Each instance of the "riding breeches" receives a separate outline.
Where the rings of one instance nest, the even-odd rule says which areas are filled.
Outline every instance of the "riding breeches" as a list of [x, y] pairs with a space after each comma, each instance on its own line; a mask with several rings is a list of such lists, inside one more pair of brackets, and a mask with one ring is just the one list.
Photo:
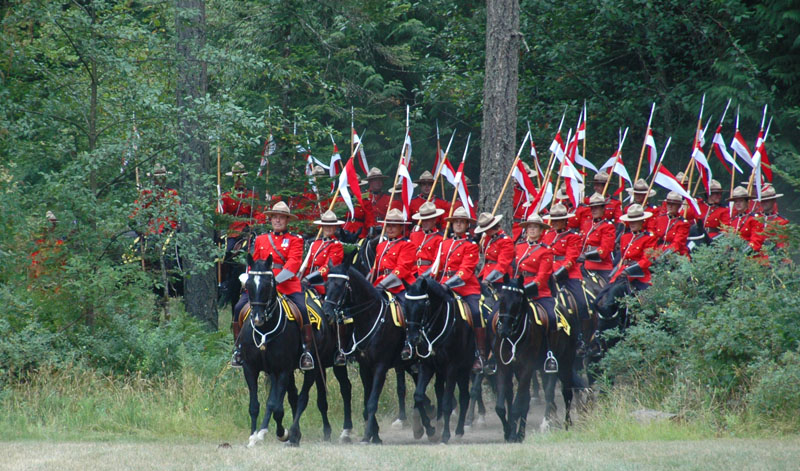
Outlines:
[[471, 295], [463, 296], [462, 299], [469, 307], [470, 309], [474, 328], [481, 327], [480, 294], [473, 294]]
[[544, 297], [533, 300], [543, 307], [547, 314], [548, 320], [549, 331], [553, 332], [557, 330], [557, 321], [555, 313], [555, 301], [553, 297]]
[[579, 319], [584, 320], [589, 318], [588, 308], [585, 295], [583, 291], [583, 285], [582, 280], [570, 278], [562, 284], [573, 296], [575, 300]]
[[640, 281], [637, 279], [631, 279], [630, 282], [631, 288], [635, 291], [639, 291], [644, 290], [650, 287], [650, 284], [644, 283]]

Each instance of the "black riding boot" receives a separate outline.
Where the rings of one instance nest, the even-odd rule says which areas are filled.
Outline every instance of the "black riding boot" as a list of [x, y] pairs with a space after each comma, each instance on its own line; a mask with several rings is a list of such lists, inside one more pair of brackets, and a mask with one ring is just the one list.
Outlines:
[[313, 341], [313, 333], [312, 329], [313, 327], [310, 323], [304, 325], [302, 330], [303, 344], [303, 352], [300, 358], [299, 366], [301, 370], [306, 371], [314, 369], [314, 362], [313, 357], [309, 351]]
[[334, 366], [346, 366], [346, 357], [342, 348], [341, 342], [342, 342], [345, 336], [345, 326], [342, 324], [336, 324], [337, 333], [339, 342], [337, 343], [338, 347], [334, 359]]
[[486, 331], [484, 327], [475, 327], [474, 329], [476, 345], [476, 356], [472, 368], [473, 373], [480, 373], [484, 369], [486, 362]]

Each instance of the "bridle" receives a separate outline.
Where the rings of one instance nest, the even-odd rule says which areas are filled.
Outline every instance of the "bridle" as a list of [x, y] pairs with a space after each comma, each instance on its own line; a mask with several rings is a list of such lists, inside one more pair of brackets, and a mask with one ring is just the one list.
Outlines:
[[[516, 340], [509, 339], [519, 327], [520, 323], [519, 317], [510, 313], [511, 309], [507, 314], [498, 310], [498, 322], [503, 325], [503, 319], [511, 319], [511, 334], [508, 336], [501, 336], [501, 342], [499, 348], [499, 352], [498, 356], [500, 361], [503, 365], [508, 365], [515, 360], [517, 345], [525, 336], [528, 324], [529, 314], [527, 307], [522, 322], [522, 328]], [[524, 303], [525, 294], [523, 289], [513, 286], [503, 285], [500, 289], [520, 295]], [[507, 360], [503, 358], [503, 346], [506, 341], [511, 345], [511, 357]], [[500, 328], [498, 327], [498, 335]]]
[[[263, 350], [266, 344], [270, 340], [270, 336], [279, 331], [281, 332], [285, 329], [287, 317], [283, 307], [276, 296], [266, 302], [256, 301], [249, 301], [251, 307], [262, 306], [264, 307], [265, 316], [264, 323], [269, 323], [277, 312], [277, 320], [273, 328], [266, 332], [261, 332], [255, 324], [255, 315], [250, 315], [250, 324], [252, 331], [252, 340], [256, 347]], [[250, 271], [248, 275], [257, 276], [264, 276], [269, 278], [269, 282], [273, 291], [275, 290], [274, 283], [274, 276], [272, 271]], [[260, 340], [256, 339], [258, 334]]]
[[[427, 354], [422, 354], [418, 347], [414, 347], [418, 356], [424, 359], [430, 357], [434, 351], [433, 345], [440, 340], [445, 340], [447, 334], [451, 331], [451, 327], [455, 324], [456, 316], [451, 314], [453, 310], [452, 305], [455, 300], [445, 300], [434, 313], [434, 315], [425, 322], [425, 316], [419, 321], [411, 321], [406, 318], [406, 330], [413, 326], [418, 328], [422, 337], [427, 344]], [[427, 293], [419, 295], [413, 295], [406, 293], [406, 301], [425, 301], [424, 312], [431, 313], [431, 305], [429, 296]], [[442, 311], [445, 311], [445, 318], [440, 332], [430, 341], [427, 331], [433, 328], [440, 317], [442, 317]]]
[[[386, 310], [387, 302], [381, 299], [381, 307], [371, 328], [361, 339], [356, 340], [356, 333], [354, 328], [352, 335], [353, 345], [349, 351], [343, 351], [342, 344], [337, 328], [337, 338], [339, 351], [346, 356], [350, 355], [356, 351], [360, 345], [364, 343], [373, 336], [373, 335], [385, 321], [384, 313]], [[323, 304], [329, 304], [333, 305], [334, 316], [338, 323], [342, 321], [345, 309], [344, 304], [345, 300], [349, 295], [352, 299], [352, 289], [350, 285], [350, 276], [345, 274], [329, 273], [328, 278], [340, 279], [344, 280], [344, 292], [340, 298], [336, 301], [330, 300], [329, 291]], [[348, 308], [352, 317], [355, 317], [361, 313], [366, 312], [369, 307], [370, 301], [353, 305]]]

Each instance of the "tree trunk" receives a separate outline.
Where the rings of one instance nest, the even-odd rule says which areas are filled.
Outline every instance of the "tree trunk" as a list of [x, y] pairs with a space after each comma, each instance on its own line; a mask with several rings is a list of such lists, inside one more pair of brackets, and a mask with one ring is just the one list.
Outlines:
[[[482, 211], [491, 212], [500, 193], [516, 152], [516, 135], [519, 45], [519, 19], [520, 9], [518, 0], [487, 0], [486, 49], [481, 147], [480, 181], [481, 185], [480, 204]], [[509, 226], [512, 214], [511, 201], [511, 188], [507, 188], [497, 214], [504, 214], [505, 226]]]
[[216, 328], [218, 323], [216, 300], [216, 282], [213, 264], [204, 263], [203, 257], [212, 252], [201, 248], [213, 244], [213, 229], [207, 214], [203, 209], [208, 207], [213, 190], [208, 179], [202, 178], [211, 172], [208, 144], [199, 121], [200, 110], [196, 108], [194, 100], [205, 96], [207, 89], [207, 77], [206, 64], [198, 57], [205, 44], [205, 0], [178, 0], [176, 15], [177, 49], [177, 93], [179, 140], [178, 152], [181, 163], [180, 194], [187, 212], [181, 222], [182, 238], [181, 252], [184, 257], [184, 301], [187, 312]]

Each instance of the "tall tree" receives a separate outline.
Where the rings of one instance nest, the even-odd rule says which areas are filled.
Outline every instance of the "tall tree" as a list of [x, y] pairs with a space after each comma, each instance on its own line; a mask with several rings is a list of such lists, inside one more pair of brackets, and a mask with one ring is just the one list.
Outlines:
[[[213, 238], [213, 228], [202, 212], [214, 191], [207, 176], [211, 173], [207, 138], [203, 135], [203, 128], [200, 123], [201, 103], [206, 95], [208, 84], [206, 64], [201, 55], [205, 42], [205, 0], [178, 0], [176, 15], [177, 52], [178, 56], [177, 69], [178, 77], [177, 82], [178, 128], [182, 143], [177, 147], [181, 163], [181, 192], [184, 202], [197, 213], [183, 221], [183, 233], [184, 247], [197, 251]], [[190, 256], [186, 258], [185, 296], [184, 300], [187, 312], [217, 328], [216, 297], [208, 295], [215, 292], [215, 275], [213, 264], [200, 262], [198, 258]]]
[[[518, 0], [488, 0], [486, 11], [486, 62], [485, 66], [481, 160], [480, 170], [482, 191], [480, 197], [480, 207], [487, 211], [491, 211], [510, 167], [515, 151], [517, 112], [518, 68], [519, 60], [519, 21], [520, 9]], [[511, 204], [502, 204], [498, 211], [508, 221], [511, 215]]]

